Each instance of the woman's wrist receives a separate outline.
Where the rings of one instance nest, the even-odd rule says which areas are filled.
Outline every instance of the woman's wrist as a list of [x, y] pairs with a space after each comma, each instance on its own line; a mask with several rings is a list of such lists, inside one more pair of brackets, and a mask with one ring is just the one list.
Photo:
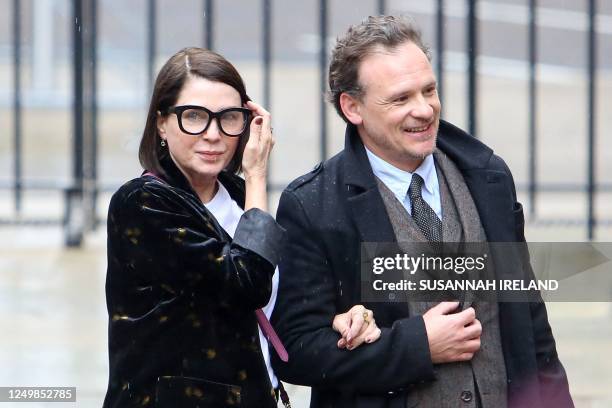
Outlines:
[[245, 211], [251, 208], [258, 208], [264, 211], [267, 211], [267, 186], [266, 182], [267, 180], [265, 176], [261, 177], [249, 177], [245, 175]]
[[245, 171], [244, 175], [245, 183], [248, 184], [263, 184], [265, 187], [267, 180], [267, 176], [264, 172], [264, 174], [260, 174], [256, 172], [252, 173], [246, 173]]

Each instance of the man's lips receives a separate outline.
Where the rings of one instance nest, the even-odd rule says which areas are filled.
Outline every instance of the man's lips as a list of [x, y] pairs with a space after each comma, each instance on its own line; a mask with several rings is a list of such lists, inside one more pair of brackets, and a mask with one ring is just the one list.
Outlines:
[[411, 133], [418, 134], [426, 132], [430, 129], [433, 122], [426, 125], [421, 126], [417, 127], [412, 127], [404, 128], [403, 130], [406, 132]]
[[435, 136], [432, 131], [433, 131], [433, 126], [434, 122], [428, 123], [428, 125], [416, 127], [404, 127], [402, 130], [405, 136], [413, 140], [423, 142], [428, 141]]

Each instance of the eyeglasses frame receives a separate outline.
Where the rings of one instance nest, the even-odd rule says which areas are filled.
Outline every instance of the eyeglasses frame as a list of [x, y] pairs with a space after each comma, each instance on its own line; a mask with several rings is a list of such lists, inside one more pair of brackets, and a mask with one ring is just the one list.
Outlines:
[[[202, 106], [194, 105], [182, 105], [178, 106], [172, 106], [162, 111], [163, 114], [168, 115], [174, 113], [177, 117], [178, 124], [181, 131], [187, 134], [195, 136], [199, 135], [208, 129], [213, 119], [217, 120], [217, 125], [220, 131], [225, 135], [229, 137], [238, 137], [244, 134], [247, 128], [251, 116], [251, 112], [248, 108], [238, 107], [232, 107], [220, 110], [221, 111], [214, 112]], [[206, 112], [209, 116], [208, 122], [202, 131], [195, 133], [186, 131], [182, 123], [182, 116], [183, 112], [190, 109], [201, 110]], [[245, 113], [244, 128], [242, 132], [234, 135], [228, 133], [222, 128], [220, 120], [221, 116], [228, 111], [235, 111]]]

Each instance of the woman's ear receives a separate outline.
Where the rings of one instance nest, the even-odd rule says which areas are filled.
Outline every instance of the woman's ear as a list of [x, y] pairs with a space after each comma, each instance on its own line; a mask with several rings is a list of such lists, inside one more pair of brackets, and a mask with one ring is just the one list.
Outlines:
[[340, 96], [340, 106], [344, 115], [351, 123], [355, 125], [359, 125], [363, 123], [363, 119], [360, 113], [360, 101], [354, 97], [348, 94], [343, 92]]
[[163, 116], [160, 111], [157, 111], [156, 125], [160, 138], [164, 139], [165, 141], [166, 137], [166, 117]]

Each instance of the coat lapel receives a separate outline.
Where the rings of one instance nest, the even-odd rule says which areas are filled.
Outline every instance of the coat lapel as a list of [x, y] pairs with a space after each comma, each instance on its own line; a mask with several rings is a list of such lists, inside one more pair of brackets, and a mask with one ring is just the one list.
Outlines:
[[345, 153], [344, 170], [348, 205], [351, 211], [351, 215], [360, 234], [361, 242], [396, 242], [392, 226], [388, 216], [363, 145], [360, 140], [356, 127], [348, 124], [345, 137]]

